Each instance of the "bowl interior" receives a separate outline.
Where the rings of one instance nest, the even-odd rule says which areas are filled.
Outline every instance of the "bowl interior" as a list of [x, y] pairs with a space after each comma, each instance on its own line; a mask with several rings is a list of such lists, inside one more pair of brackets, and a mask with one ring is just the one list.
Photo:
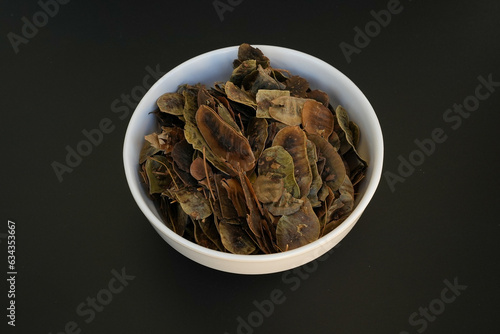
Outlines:
[[[365, 177], [360, 186], [355, 208], [349, 217], [338, 227], [329, 234], [310, 244], [288, 252], [265, 255], [238, 255], [214, 251], [195, 244], [179, 236], [165, 226], [152, 201], [148, 198], [146, 189], [141, 183], [138, 171], [138, 159], [145, 135], [157, 130], [155, 116], [149, 113], [155, 110], [157, 98], [164, 93], [176, 91], [178, 86], [185, 83], [194, 84], [200, 82], [210, 87], [217, 81], [227, 81], [232, 71], [232, 62], [237, 56], [238, 47], [230, 47], [209, 52], [186, 61], [163, 76], [146, 94], [137, 107], [129, 123], [124, 144], [124, 164], [127, 180], [132, 193], [138, 205], [151, 223], [164, 239], [182, 253], [185, 247], [191, 254], [183, 253], [196, 261], [214, 268], [234, 272], [244, 272], [246, 271], [218, 266], [204, 260], [215, 258], [232, 263], [267, 263], [281, 261], [288, 258], [288, 264], [277, 270], [267, 270], [267, 272], [278, 271], [297, 266], [307, 262], [331, 249], [354, 225], [372, 197], [380, 180], [383, 157], [383, 141], [380, 126], [374, 110], [362, 92], [345, 76], [330, 65], [316, 58], [298, 51], [272, 46], [257, 45], [271, 61], [271, 67], [288, 70], [294, 75], [299, 75], [308, 80], [312, 89], [321, 89], [329, 95], [332, 105], [341, 104], [347, 111], [351, 119], [359, 125], [361, 134], [358, 152], [370, 163]], [[314, 257], [309, 253], [314, 250]]]

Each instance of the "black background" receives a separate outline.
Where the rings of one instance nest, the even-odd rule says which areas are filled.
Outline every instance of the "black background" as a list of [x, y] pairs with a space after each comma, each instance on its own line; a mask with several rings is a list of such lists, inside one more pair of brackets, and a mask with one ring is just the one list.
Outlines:
[[[370, 12], [386, 9], [388, 1], [232, 1], [235, 6], [220, 19], [212, 1], [72, 1], [59, 7], [59, 12], [15, 53], [7, 34], [22, 35], [23, 17], [31, 21], [41, 7], [34, 1], [2, 1], [1, 6], [1, 167], [1, 277], [7, 273], [7, 220], [16, 222], [16, 327], [6, 326], [7, 284], [1, 285], [2, 326], [10, 333], [60, 333], [73, 320], [82, 333], [238, 333], [238, 317], [257, 323], [255, 303], [267, 300], [274, 289], [282, 291], [286, 300], [254, 328], [239, 333], [416, 333], [479, 333], [499, 331], [499, 219], [498, 141], [500, 86], [455, 130], [442, 119], [445, 111], [474, 93], [480, 76], [500, 82], [500, 4], [496, 1], [443, 1], [401, 0], [402, 9], [349, 63], [338, 45], [343, 42], [354, 45], [355, 27], [364, 28], [373, 18]], [[448, 138], [392, 192], [384, 175], [374, 198], [356, 226], [327, 259], [294, 272], [255, 276], [229, 274], [203, 267], [177, 253], [160, 238], [137, 207], [126, 184], [122, 160], [122, 144], [130, 115], [121, 121], [110, 104], [142, 83], [148, 65], [166, 72], [187, 59], [209, 50], [246, 43], [282, 46], [303, 51], [326, 61], [348, 76], [367, 96], [379, 117], [385, 140], [384, 172], [398, 173], [399, 155], [407, 159], [416, 149], [415, 140], [429, 138], [433, 129], [442, 128]], [[73, 148], [85, 138], [81, 131], [95, 129], [105, 117], [116, 127], [60, 183], [51, 165], [55, 161], [64, 163], [67, 145]], [[75, 311], [78, 305], [107, 287], [114, 269], [136, 277], [89, 323]], [[421, 307], [437, 306], [447, 279], [468, 287], [433, 320], [410, 323], [408, 318]]]

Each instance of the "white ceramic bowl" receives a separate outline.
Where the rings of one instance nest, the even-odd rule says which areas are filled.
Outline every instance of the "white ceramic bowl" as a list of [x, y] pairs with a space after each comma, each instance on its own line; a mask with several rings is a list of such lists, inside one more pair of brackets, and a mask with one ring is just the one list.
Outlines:
[[307, 79], [313, 89], [321, 89], [329, 95], [330, 99], [339, 103], [346, 108], [351, 119], [359, 125], [361, 132], [361, 139], [359, 145], [359, 152], [369, 163], [366, 177], [360, 186], [355, 208], [349, 217], [338, 227], [330, 233], [314, 242], [296, 249], [282, 253], [259, 255], [237, 255], [208, 249], [191, 242], [176, 234], [164, 224], [152, 201], [148, 198], [146, 190], [141, 183], [138, 171], [139, 154], [145, 135], [155, 131], [155, 116], [149, 113], [155, 109], [157, 98], [164, 93], [176, 91], [178, 86], [185, 83], [194, 84], [201, 82], [211, 87], [215, 81], [227, 81], [232, 71], [232, 62], [237, 56], [237, 46], [220, 49], [197, 56], [179, 65], [166, 74], [153, 85], [140, 102], [131, 118], [126, 134], [123, 151], [125, 173], [132, 194], [139, 207], [161, 237], [175, 249], [187, 257], [203, 265], [223, 271], [242, 274], [262, 274], [278, 272], [300, 266], [319, 257], [331, 249], [345, 237], [359, 219], [375, 192], [381, 177], [384, 150], [382, 132], [374, 110], [365, 96], [353, 82], [336, 69], [322, 60], [301, 52], [281, 47], [258, 45], [252, 45], [259, 48], [270, 59], [272, 67], [289, 70], [292, 74], [301, 76]]

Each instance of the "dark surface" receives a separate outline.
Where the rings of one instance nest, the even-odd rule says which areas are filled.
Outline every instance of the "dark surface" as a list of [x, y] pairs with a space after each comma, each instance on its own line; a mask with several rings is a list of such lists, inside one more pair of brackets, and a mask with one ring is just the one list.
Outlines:
[[[496, 170], [500, 155], [497, 133], [500, 122], [500, 86], [459, 124], [442, 119], [447, 109], [474, 94], [480, 76], [500, 82], [500, 4], [496, 1], [402, 1], [402, 11], [348, 62], [338, 44], [354, 44], [355, 26], [363, 28], [373, 18], [369, 11], [387, 9], [387, 2], [317, 1], [233, 1], [233, 10], [224, 12], [222, 22], [211, 1], [156, 1], [127, 3], [123, 1], [72, 1], [59, 7], [59, 12], [15, 53], [7, 33], [22, 35], [23, 17], [31, 18], [41, 9], [36, 1], [5, 1], [0, 5], [1, 25], [2, 132], [1, 277], [7, 273], [7, 220], [16, 222], [16, 327], [7, 326], [7, 317], [2, 313], [2, 333], [282, 333], [482, 333], [500, 331], [498, 320], [500, 290], [498, 197], [500, 185]], [[197, 264], [177, 253], [157, 235], [133, 200], [126, 183], [122, 162], [122, 145], [130, 114], [114, 113], [111, 104], [143, 83], [147, 66], [167, 71], [189, 58], [208, 51], [244, 42], [283, 46], [306, 52], [330, 63], [353, 80], [368, 97], [379, 117], [385, 140], [384, 172], [398, 173], [399, 155], [407, 159], [417, 148], [415, 141], [430, 138], [434, 128], [442, 128], [447, 139], [392, 191], [384, 175], [375, 196], [357, 225], [326, 260], [295, 271], [261, 276], [244, 276], [219, 272]], [[85, 138], [81, 131], [94, 129], [107, 117], [114, 127], [81, 163], [59, 181], [51, 165], [55, 161], [64, 163], [67, 145], [73, 148]], [[122, 271], [136, 277], [91, 319], [87, 298], [106, 295], [113, 270]], [[439, 302], [446, 280], [467, 286], [451, 303]], [[281, 302], [259, 319], [257, 303], [269, 299], [274, 289], [282, 292]], [[4, 282], [0, 307], [6, 314], [8, 286]], [[238, 329], [240, 317], [257, 328]], [[445, 290], [444, 298], [452, 298], [453, 293]], [[431, 306], [428, 316], [419, 315]]]

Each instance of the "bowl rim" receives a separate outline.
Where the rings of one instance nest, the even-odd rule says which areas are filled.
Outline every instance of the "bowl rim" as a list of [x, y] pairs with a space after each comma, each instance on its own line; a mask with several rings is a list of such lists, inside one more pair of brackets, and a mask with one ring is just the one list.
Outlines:
[[369, 113], [364, 116], [369, 117], [368, 123], [373, 124], [376, 138], [370, 138], [375, 144], [374, 154], [370, 158], [370, 166], [373, 170], [372, 177], [366, 187], [365, 193], [359, 201], [354, 209], [344, 222], [327, 234], [313, 242], [295, 249], [280, 253], [247, 255], [228, 253], [216, 250], [209, 249], [192, 242], [177, 234], [169, 228], [159, 219], [155, 216], [146, 203], [145, 199], [141, 194], [141, 185], [133, 181], [133, 173], [137, 173], [136, 163], [132, 166], [128, 164], [129, 156], [129, 149], [133, 144], [132, 140], [133, 124], [143, 115], [137, 111], [145, 108], [144, 104], [147, 96], [168, 77], [193, 63], [214, 55], [234, 51], [236, 56], [239, 45], [221, 48], [206, 52], [185, 61], [176, 66], [166, 73], [151, 86], [136, 107], [128, 123], [123, 146], [123, 156], [125, 173], [129, 188], [136, 203], [142, 212], [153, 226], [175, 242], [199, 254], [227, 261], [243, 263], [262, 262], [272, 262], [302, 255], [317, 249], [321, 249], [325, 246], [324, 252], [333, 247], [330, 242], [348, 229], [352, 228], [370, 202], [375, 193], [381, 179], [384, 156], [384, 148], [383, 137], [380, 124], [373, 108], [363, 92], [345, 75], [332, 65], [316, 57], [300, 51], [284, 47], [260, 44], [256, 45], [252, 44], [253, 47], [261, 49], [266, 54], [265, 49], [290, 53], [328, 67], [335, 72], [338, 77], [342, 79], [344, 85], [350, 86], [351, 90], [355, 91], [358, 99], [368, 108]]

